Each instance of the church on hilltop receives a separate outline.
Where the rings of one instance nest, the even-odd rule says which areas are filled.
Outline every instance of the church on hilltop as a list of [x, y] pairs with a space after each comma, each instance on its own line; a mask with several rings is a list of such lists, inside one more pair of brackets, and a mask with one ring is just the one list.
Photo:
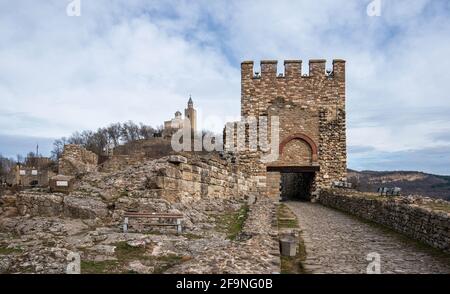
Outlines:
[[184, 115], [183, 119], [181, 111], [176, 111], [174, 118], [164, 122], [163, 138], [169, 138], [177, 131], [185, 126], [185, 124], [190, 124], [191, 131], [195, 133], [197, 125], [197, 115], [196, 110], [193, 103], [192, 97], [190, 96], [187, 104], [187, 108], [185, 108]]

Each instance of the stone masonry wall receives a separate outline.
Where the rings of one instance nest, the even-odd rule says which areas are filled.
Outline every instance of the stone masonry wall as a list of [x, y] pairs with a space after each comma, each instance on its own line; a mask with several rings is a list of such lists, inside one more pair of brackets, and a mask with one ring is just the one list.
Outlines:
[[72, 175], [74, 176], [88, 172], [96, 171], [97, 167], [98, 160], [98, 156], [94, 153], [85, 149], [82, 146], [74, 144], [69, 144], [64, 146], [64, 150], [58, 163], [58, 173], [64, 175]]
[[243, 173], [237, 170], [235, 165], [214, 156], [207, 158], [186, 155], [187, 157], [176, 155], [172, 155], [167, 158], [170, 165], [158, 170], [157, 175], [147, 179], [146, 186], [172, 202], [180, 202], [193, 201], [208, 198], [244, 197], [248, 196], [255, 191], [256, 183], [250, 179]]
[[136, 164], [144, 160], [146, 156], [142, 153], [138, 153], [137, 151], [137, 153], [130, 155], [117, 155], [115, 154], [111, 156], [104, 162], [100, 165], [99, 164], [98, 170], [102, 172], [111, 172], [119, 170], [124, 168], [125, 167]]
[[108, 216], [108, 206], [113, 210], [120, 211], [132, 209], [145, 210], [152, 207], [158, 207], [158, 203], [177, 204], [190, 204], [195, 205], [195, 201], [206, 200], [248, 199], [255, 196], [256, 183], [247, 179], [246, 174], [238, 171], [237, 166], [215, 155], [201, 156], [185, 154], [187, 156], [173, 155], [154, 160], [149, 160], [112, 172], [93, 172], [86, 174], [74, 185], [74, 189], [67, 194], [25, 191], [17, 196], [17, 204], [20, 215], [45, 216], [61, 216], [79, 218], [104, 218]]
[[449, 210], [440, 210], [439, 207], [445, 207], [450, 208], [450, 203], [440, 200], [409, 197], [381, 197], [371, 193], [369, 198], [367, 194], [346, 190], [333, 190], [329, 189], [321, 191], [319, 199], [321, 204], [352, 214], [357, 216], [386, 226], [398, 232], [425, 243], [431, 246], [450, 253], [450, 214]]
[[108, 217], [108, 211], [107, 206], [101, 199], [90, 197], [87, 195], [66, 195], [59, 193], [50, 193], [38, 192], [24, 191], [17, 195], [17, 201], [16, 201], [19, 214], [22, 215], [56, 217], [66, 217], [86, 219], [103, 218]]
[[[277, 74], [277, 61], [266, 60], [261, 62], [261, 74], [255, 74], [253, 61], [246, 61], [241, 64], [241, 114], [242, 118], [267, 116], [270, 122], [273, 117], [279, 116], [279, 127], [280, 159], [266, 164], [260, 161], [261, 157], [267, 154], [261, 150], [255, 151], [249, 150], [239, 151], [238, 162], [240, 166], [250, 170], [252, 177], [257, 178], [262, 192], [267, 192], [266, 187], [267, 166], [315, 166], [321, 168], [316, 174], [314, 187], [316, 191], [330, 187], [332, 182], [346, 180], [345, 88], [345, 60], [334, 60], [331, 72], [326, 72], [326, 60], [309, 60], [309, 75], [302, 75], [302, 60], [285, 60], [284, 65], [284, 74]], [[225, 139], [226, 143], [237, 138], [234, 134]], [[247, 125], [246, 136], [247, 141], [251, 131]]]

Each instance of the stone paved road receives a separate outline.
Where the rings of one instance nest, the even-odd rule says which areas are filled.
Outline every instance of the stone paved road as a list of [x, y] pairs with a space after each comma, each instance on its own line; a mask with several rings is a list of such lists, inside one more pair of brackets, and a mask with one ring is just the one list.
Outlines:
[[427, 246], [423, 245], [385, 228], [365, 222], [336, 210], [318, 204], [303, 202], [286, 202], [292, 211], [297, 215], [305, 244], [307, 256], [305, 263], [307, 271], [314, 273], [365, 273], [369, 262], [365, 259], [370, 252], [380, 253], [381, 265], [381, 273], [450, 273], [450, 256], [439, 252]]

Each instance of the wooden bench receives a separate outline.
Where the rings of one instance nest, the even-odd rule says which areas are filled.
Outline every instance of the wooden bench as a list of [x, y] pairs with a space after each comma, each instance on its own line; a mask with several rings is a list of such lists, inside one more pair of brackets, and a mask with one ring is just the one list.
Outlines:
[[138, 218], [155, 219], [159, 221], [162, 220], [171, 220], [176, 221], [171, 223], [150, 223], [147, 225], [156, 226], [175, 226], [177, 230], [177, 234], [182, 232], [182, 226], [181, 221], [183, 218], [183, 214], [169, 213], [157, 213], [141, 212], [127, 211], [124, 215], [123, 231], [126, 233], [128, 231], [129, 223], [129, 218]]
[[352, 184], [348, 182], [342, 181], [334, 181], [332, 184], [333, 187], [342, 188], [352, 188]]
[[399, 196], [401, 191], [401, 188], [397, 187], [390, 188], [388, 187], [379, 187], [378, 190], [378, 194], [379, 192], [382, 197], [384, 195], [389, 196], [387, 195], [396, 196], [394, 195]]

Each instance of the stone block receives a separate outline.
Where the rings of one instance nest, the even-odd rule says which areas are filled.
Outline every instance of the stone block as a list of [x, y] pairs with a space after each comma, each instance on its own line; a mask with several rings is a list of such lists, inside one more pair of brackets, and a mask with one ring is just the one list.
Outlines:
[[169, 155], [168, 162], [176, 164], [186, 164], [187, 162], [187, 158], [179, 155], [171, 155], [170, 157]]

